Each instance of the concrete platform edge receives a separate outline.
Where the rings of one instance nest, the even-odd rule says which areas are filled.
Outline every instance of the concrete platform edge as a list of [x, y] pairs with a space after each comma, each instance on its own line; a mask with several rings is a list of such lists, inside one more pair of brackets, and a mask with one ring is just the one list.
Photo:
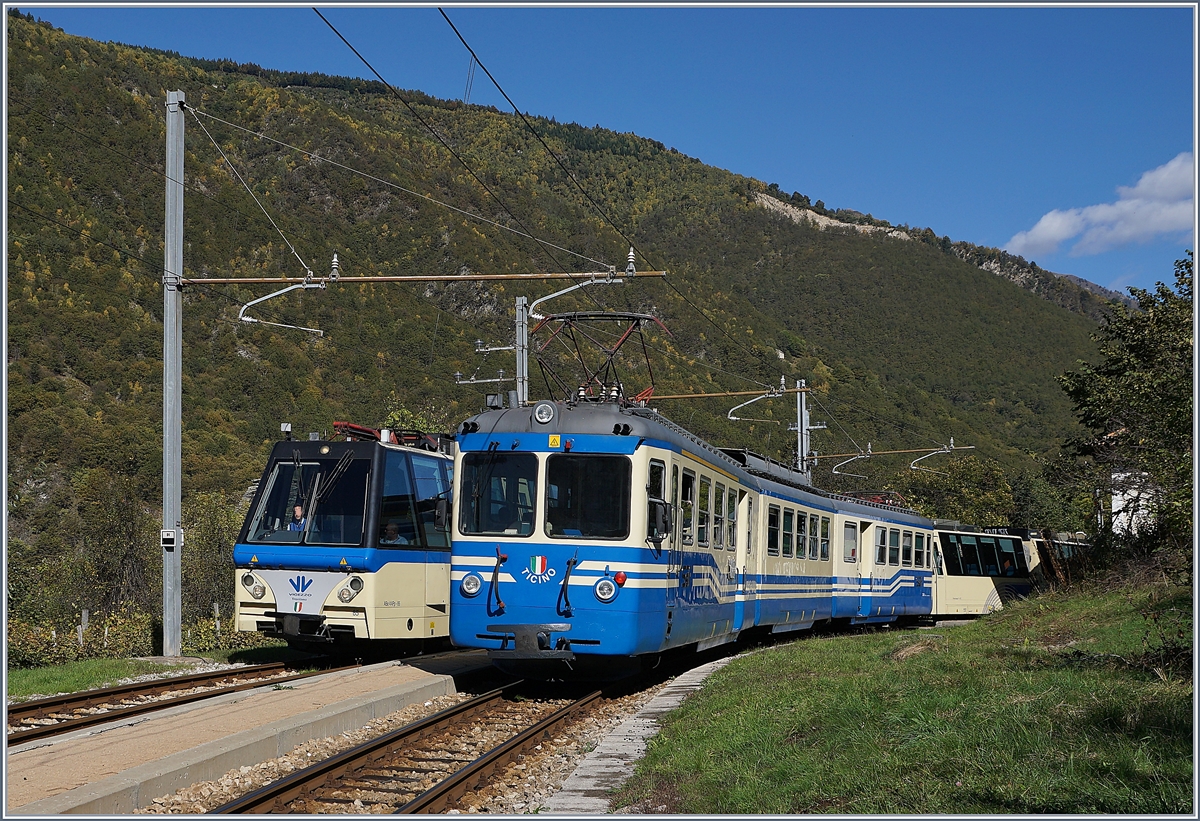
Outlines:
[[191, 784], [216, 778], [233, 769], [281, 756], [308, 740], [327, 737], [359, 728], [375, 718], [380, 718], [409, 705], [456, 692], [453, 676], [435, 675], [415, 682], [407, 682], [388, 689], [335, 704], [205, 744], [158, 761], [136, 767], [103, 780], [16, 808], [9, 809], [7, 817], [69, 814], [73, 813], [107, 815], [129, 813], [153, 801], [155, 797], [170, 794]]

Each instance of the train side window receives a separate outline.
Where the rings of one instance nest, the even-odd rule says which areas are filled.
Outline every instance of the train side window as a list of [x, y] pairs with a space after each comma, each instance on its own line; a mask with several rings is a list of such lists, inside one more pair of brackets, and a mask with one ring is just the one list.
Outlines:
[[913, 566], [913, 533], [905, 530], [902, 534], [902, 565], [908, 567]]
[[437, 549], [446, 549], [450, 547], [449, 534], [446, 529], [439, 530], [436, 525], [436, 513], [438, 504], [441, 499], [450, 500], [451, 484], [446, 471], [446, 460], [415, 453], [411, 456], [416, 492], [416, 511], [419, 530], [418, 534], [426, 547]]
[[856, 523], [850, 522], [844, 522], [843, 553], [843, 561], [847, 563], [857, 563], [857, 558], [858, 528]]
[[698, 510], [697, 541], [699, 545], [707, 545], [709, 541], [709, 529], [711, 505], [711, 481], [708, 476], [701, 475], [699, 487]]
[[716, 547], [722, 547], [724, 543], [725, 521], [724, 511], [725, 501], [725, 486], [719, 482], [715, 484], [714, 507], [713, 534], [713, 540]]
[[[1019, 542], [1014, 539], [1000, 538], [1001, 558], [1001, 575], [1027, 576], [1028, 572], [1023, 551]], [[1011, 562], [1012, 572], [1008, 572], [1005, 566], [1005, 562]]]
[[805, 558], [807, 547], [807, 530], [806, 526], [807, 520], [807, 514], [800, 510], [797, 515], [796, 528], [796, 552], [797, 558]]
[[817, 559], [819, 555], [819, 516], [810, 513], [808, 530], [809, 532], [809, 559]]
[[692, 471], [684, 469], [683, 474], [681, 508], [682, 530], [682, 542], [686, 545], [692, 544], [694, 537], [695, 475]]
[[875, 563], [878, 565], [886, 565], [887, 532], [885, 527], [878, 526], [876, 530], [877, 534], [876, 552]]
[[993, 576], [1001, 575], [1001, 567], [997, 557], [996, 542], [996, 538], [985, 536], [979, 537], [979, 551], [982, 564], [982, 570], [984, 575]]
[[916, 567], [923, 568], [927, 567], [925, 553], [925, 538], [923, 533], [915, 533], [914, 564]]
[[747, 527], [747, 557], [752, 556], [755, 545], [755, 524], [754, 507], [753, 496], [747, 495], [747, 515], [746, 519]]
[[960, 551], [962, 558], [962, 563], [963, 575], [974, 576], [978, 576], [982, 575], [977, 544], [975, 536], [963, 535], [960, 539]]
[[896, 529], [890, 529], [888, 533], [888, 564], [894, 566], [898, 566], [900, 557], [900, 532]]
[[941, 558], [945, 566], [944, 570], [945, 574], [957, 576], [964, 575], [962, 570], [961, 559], [956, 535], [951, 533], [941, 533]]
[[657, 532], [655, 524], [656, 516], [655, 502], [662, 503], [665, 499], [665, 464], [658, 460], [651, 460], [649, 464], [647, 487], [647, 530], [648, 536], [653, 536], [657, 538], [668, 538], [670, 534]]
[[771, 504], [768, 508], [767, 537], [767, 551], [768, 555], [775, 556], [779, 556], [780, 507]]
[[728, 548], [733, 551], [736, 547], [738, 492], [736, 488], [730, 488], [728, 492], [727, 508]]
[[793, 553], [794, 523], [795, 514], [793, 510], [785, 509], [783, 512], [783, 526], [782, 555], [785, 557], [792, 557]]
[[820, 561], [830, 561], [830, 539], [831, 521], [829, 517], [821, 517], [820, 524]]

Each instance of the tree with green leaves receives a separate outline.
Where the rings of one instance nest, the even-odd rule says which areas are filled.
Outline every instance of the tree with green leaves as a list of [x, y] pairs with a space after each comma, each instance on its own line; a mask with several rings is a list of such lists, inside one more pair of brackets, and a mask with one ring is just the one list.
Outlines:
[[1010, 523], [1015, 506], [1012, 487], [1001, 465], [988, 458], [971, 455], [953, 461], [937, 469], [904, 470], [887, 483], [886, 488], [900, 493], [908, 506], [931, 518], [957, 520], [964, 524], [983, 527], [1006, 526]]
[[1165, 546], [1186, 549], [1192, 538], [1192, 438], [1194, 409], [1193, 380], [1193, 253], [1189, 250], [1186, 258], [1175, 262], [1175, 289], [1159, 282], [1154, 292], [1130, 288], [1139, 310], [1117, 305], [1095, 337], [1104, 360], [1094, 366], [1081, 362], [1079, 369], [1062, 375], [1059, 381], [1074, 404], [1078, 416], [1090, 433], [1071, 445], [1095, 467], [1097, 486], [1141, 505], [1150, 519], [1142, 530], [1150, 550]]

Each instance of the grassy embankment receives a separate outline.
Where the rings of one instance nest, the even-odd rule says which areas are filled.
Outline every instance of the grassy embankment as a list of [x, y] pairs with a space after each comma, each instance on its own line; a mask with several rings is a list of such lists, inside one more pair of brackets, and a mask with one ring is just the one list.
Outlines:
[[1141, 587], [1052, 594], [1018, 604], [971, 624], [917, 631], [883, 631], [864, 635], [806, 639], [742, 657], [717, 673], [665, 721], [632, 779], [614, 796], [613, 807], [633, 806], [643, 812], [750, 814], [777, 813], [1193, 813], [1193, 683], [1187, 650], [1164, 668], [1163, 637], [1169, 650], [1191, 647], [1192, 604], [1190, 588]]
[[[25, 699], [35, 695], [51, 695], [112, 686], [123, 679], [150, 674], [172, 673], [183, 675], [192, 672], [191, 668], [157, 663], [141, 659], [89, 659], [58, 665], [28, 669], [9, 669], [6, 674], [6, 694], [9, 699]], [[205, 653], [204, 657], [214, 662], [256, 664], [278, 661], [290, 661], [306, 656], [280, 644], [246, 649], [214, 650]]]

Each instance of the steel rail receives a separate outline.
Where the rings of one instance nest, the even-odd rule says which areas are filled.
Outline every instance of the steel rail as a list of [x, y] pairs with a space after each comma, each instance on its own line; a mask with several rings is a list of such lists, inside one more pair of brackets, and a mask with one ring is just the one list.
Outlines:
[[544, 740], [552, 730], [582, 709], [600, 698], [603, 691], [595, 691], [564, 707], [440, 782], [396, 810], [396, 814], [438, 813], [447, 810], [464, 794], [483, 785], [488, 777], [515, 760], [517, 756]]
[[285, 811], [286, 804], [310, 791], [312, 785], [320, 786], [345, 774], [373, 763], [410, 742], [464, 721], [489, 708], [522, 682], [515, 682], [451, 707], [346, 750], [209, 811], [213, 814], [251, 814]]
[[[7, 734], [8, 745], [47, 738], [94, 726], [211, 698], [265, 686], [293, 682], [311, 677], [355, 668], [360, 665], [351, 666], [285, 676], [196, 692], [139, 704], [113, 708], [100, 713], [59, 719], [54, 724], [40, 725], [15, 730]], [[224, 678], [244, 678], [254, 675], [261, 676], [287, 667], [284, 663], [272, 663], [260, 667], [234, 671], [234, 675], [200, 674], [153, 682], [158, 686], [137, 690], [135, 685], [108, 689], [126, 692], [125, 698], [146, 695], [151, 696], [195, 686], [203, 686], [206, 678], [210, 681], [218, 681]], [[32, 718], [55, 718], [54, 713], [111, 703], [122, 696], [104, 698], [94, 695], [88, 701], [81, 698], [87, 693], [80, 693], [74, 702], [63, 696], [61, 701], [71, 705], [38, 713], [28, 712], [17, 720]], [[26, 705], [11, 705], [8, 712], [8, 721], [14, 722], [13, 708]], [[93, 694], [104, 693], [108, 690], [86, 691]], [[54, 702], [59, 699], [45, 699], [38, 703]], [[257, 668], [257, 673], [247, 672]]]

